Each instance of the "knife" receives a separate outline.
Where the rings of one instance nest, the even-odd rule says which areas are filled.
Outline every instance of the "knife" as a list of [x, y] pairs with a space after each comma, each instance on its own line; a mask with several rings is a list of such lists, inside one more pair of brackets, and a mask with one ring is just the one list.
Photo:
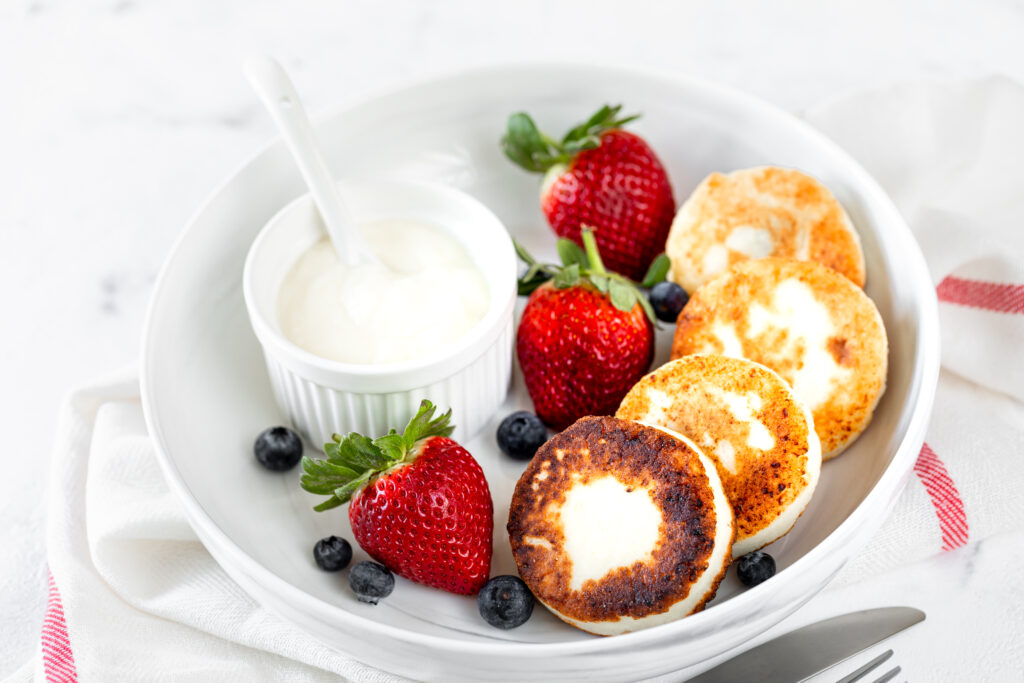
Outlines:
[[734, 683], [744, 681], [758, 681], [762, 683], [798, 683], [839, 663], [869, 647], [925, 619], [925, 612], [909, 607], [886, 607], [849, 613], [814, 623], [775, 638], [749, 650], [691, 679], [689, 683]]

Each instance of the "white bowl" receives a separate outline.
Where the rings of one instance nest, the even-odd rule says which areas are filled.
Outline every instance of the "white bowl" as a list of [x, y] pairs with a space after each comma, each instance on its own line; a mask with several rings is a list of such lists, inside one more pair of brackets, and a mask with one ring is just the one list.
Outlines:
[[[585, 65], [532, 65], [483, 70], [409, 87], [339, 111], [321, 120], [318, 131], [330, 164], [355, 178], [390, 177], [433, 180], [461, 188], [487, 204], [525, 247], [546, 258], [554, 258], [554, 240], [537, 205], [538, 180], [505, 160], [497, 143], [509, 113], [527, 109], [547, 131], [562, 132], [604, 103], [622, 103], [645, 116], [629, 127], [647, 138], [665, 164], [678, 199], [684, 198], [707, 173], [768, 164], [800, 168], [823, 181], [843, 204], [859, 230], [866, 256], [868, 288], [888, 328], [890, 347], [888, 386], [871, 426], [845, 454], [823, 466], [817, 493], [791, 533], [769, 547], [780, 569], [771, 580], [745, 590], [730, 572], [716, 599], [702, 613], [637, 633], [601, 639], [575, 630], [538, 608], [528, 623], [511, 631], [494, 630], [479, 618], [473, 598], [458, 597], [399, 579], [395, 592], [375, 608], [356, 602], [340, 577], [317, 570], [309, 549], [321, 536], [350, 534], [345, 508], [319, 514], [310, 509], [316, 500], [298, 487], [298, 473], [274, 474], [261, 469], [251, 456], [252, 439], [263, 428], [281, 419], [245, 310], [241, 289], [242, 262], [257, 231], [289, 200], [304, 190], [281, 143], [259, 153], [214, 194], [185, 230], [164, 267], [152, 299], [142, 357], [143, 398], [148, 422], [170, 487], [178, 494], [197, 534], [228, 573], [257, 600], [325, 643], [378, 667], [418, 679], [461, 680], [575, 679], [593, 682], [633, 680], [682, 669], [744, 643], [787, 616], [818, 592], [877, 530], [907, 480], [922, 443], [938, 375], [938, 323], [934, 289], [919, 250], [899, 213], [874, 180], [841, 149], [798, 119], [744, 94], [672, 74]], [[524, 466], [501, 455], [492, 432], [505, 412], [531, 406], [517, 370], [509, 397], [480, 435], [464, 444], [485, 469], [495, 506], [493, 575], [516, 571], [504, 530], [512, 488]], [[655, 362], [667, 360], [672, 328], [660, 332]]]
[[[383, 364], [353, 364], [324, 359], [297, 346], [281, 333], [277, 312], [277, 297], [283, 279], [300, 256], [327, 233], [309, 194], [296, 199], [276, 214], [254, 240], [243, 270], [243, 292], [252, 327], [262, 346], [274, 396], [293, 424], [316, 445], [330, 440], [332, 434], [354, 431], [376, 437], [393, 428], [400, 431], [427, 397], [443, 411], [450, 407], [457, 418], [454, 439], [473, 437], [505, 399], [511, 373], [517, 262], [512, 242], [500, 220], [478, 200], [458, 190], [431, 183], [380, 181], [338, 184], [342, 196], [358, 223], [395, 219], [417, 220], [443, 231], [461, 243], [486, 280], [489, 290], [489, 312], [467, 335], [446, 349], [419, 359]], [[393, 306], [398, 334], [402, 302], [388, 302]]]

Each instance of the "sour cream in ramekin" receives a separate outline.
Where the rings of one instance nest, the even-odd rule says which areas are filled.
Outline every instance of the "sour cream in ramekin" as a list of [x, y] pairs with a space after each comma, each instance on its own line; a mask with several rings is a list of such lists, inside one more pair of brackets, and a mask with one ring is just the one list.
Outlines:
[[[243, 291], [252, 328], [262, 347], [275, 399], [292, 424], [314, 443], [329, 441], [332, 433], [357, 432], [376, 435], [405, 426], [424, 397], [456, 416], [455, 439], [468, 439], [489, 421], [507, 394], [512, 366], [517, 265], [513, 244], [503, 224], [488, 208], [464, 192], [430, 183], [375, 181], [340, 185], [342, 195], [382, 263], [337, 268], [322, 221], [308, 194], [285, 207], [266, 224], [250, 248], [243, 275]], [[398, 273], [381, 274], [384, 268]]]
[[487, 281], [458, 240], [423, 222], [394, 219], [360, 225], [364, 238], [380, 261], [349, 266], [341, 262], [328, 238], [317, 242], [299, 258], [285, 277], [278, 296], [278, 318], [282, 333], [297, 346], [326, 359], [348, 363], [377, 364], [410, 360], [428, 356], [456, 342], [482, 320], [489, 306]]

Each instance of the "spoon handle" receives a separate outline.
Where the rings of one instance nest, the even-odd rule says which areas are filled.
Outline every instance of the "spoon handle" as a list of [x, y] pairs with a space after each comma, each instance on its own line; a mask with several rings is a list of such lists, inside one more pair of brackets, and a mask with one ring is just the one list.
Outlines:
[[349, 265], [374, 261], [376, 257], [364, 241], [353, 218], [341, 200], [336, 182], [331, 175], [322, 155], [309, 119], [291, 80], [279, 63], [268, 56], [250, 58], [245, 65], [245, 73], [283, 136], [310, 191], [325, 225], [332, 243], [342, 262]]

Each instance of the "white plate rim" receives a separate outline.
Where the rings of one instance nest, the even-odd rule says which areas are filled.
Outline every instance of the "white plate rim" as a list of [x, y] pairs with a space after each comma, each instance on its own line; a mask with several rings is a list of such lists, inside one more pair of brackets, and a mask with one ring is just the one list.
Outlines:
[[147, 429], [153, 438], [158, 461], [170, 488], [185, 507], [190, 522], [201, 527], [203, 532], [221, 551], [251, 571], [253, 580], [273, 587], [279, 595], [329, 623], [339, 620], [379, 636], [472, 656], [498, 655], [538, 658], [552, 656], [606, 654], [612, 649], [648, 646], [661, 640], [671, 639], [681, 630], [695, 629], [727, 612], [743, 611], [759, 597], [758, 588], [766, 589], [788, 576], [795, 581], [803, 568], [814, 564], [833, 547], [856, 538], [872, 506], [892, 504], [905, 483], [923, 441], [937, 387], [940, 364], [938, 304], [931, 278], [920, 248], [899, 211], [875, 179], [841, 147], [804, 120], [764, 100], [734, 88], [665, 69], [570, 61], [530, 61], [460, 69], [371, 91], [348, 104], [331, 107], [314, 117], [314, 125], [377, 99], [411, 89], [488, 75], [492, 79], [507, 71], [520, 73], [526, 70], [574, 70], [591, 73], [602, 72], [668, 82], [673, 86], [702, 90], [719, 99], [731, 101], [760, 115], [798, 128], [842, 162], [870, 196], [872, 203], [885, 213], [884, 223], [897, 228], [897, 235], [903, 243], [902, 262], [912, 273], [918, 292], [917, 324], [920, 331], [914, 354], [919, 359], [908, 390], [914, 405], [903, 436], [888, 467], [866, 497], [832, 533], [775, 577], [710, 609], [661, 626], [619, 636], [558, 643], [456, 640], [390, 626], [350, 612], [312, 596], [268, 570], [242, 550], [203, 510], [165, 449], [162, 428], [156, 416], [147, 369], [152, 361], [151, 331], [165, 288], [165, 280], [197, 220], [236, 177], [281, 140], [275, 136], [241, 163], [199, 206], [176, 238], [156, 280], [144, 320], [140, 371], [140, 390]]

